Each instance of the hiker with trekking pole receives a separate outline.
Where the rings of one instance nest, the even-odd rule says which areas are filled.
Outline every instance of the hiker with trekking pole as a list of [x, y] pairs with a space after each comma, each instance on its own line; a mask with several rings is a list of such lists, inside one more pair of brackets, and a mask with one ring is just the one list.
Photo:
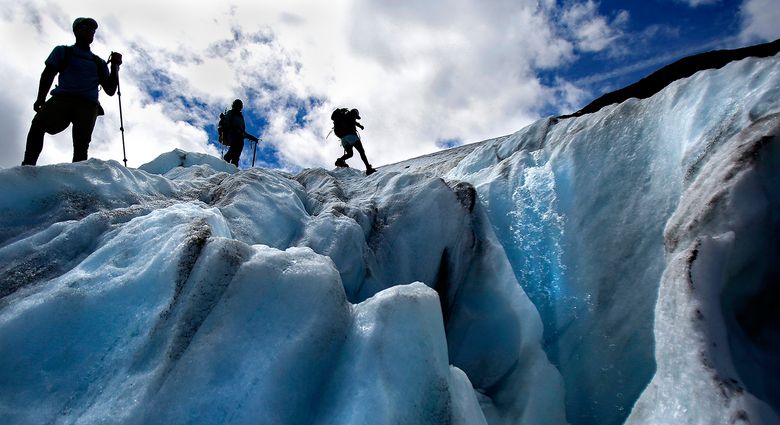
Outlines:
[[[255, 154], [259, 139], [245, 131], [245, 121], [242, 113], [243, 103], [240, 99], [235, 99], [230, 110], [220, 115], [220, 120], [218, 126], [218, 131], [221, 143], [225, 145], [229, 146], [228, 152], [223, 156], [224, 160], [237, 166], [244, 146], [244, 139], [249, 139], [255, 142]], [[254, 167], [255, 155], [253, 152], [253, 160], [252, 164]]]
[[[26, 148], [22, 165], [35, 165], [42, 150], [45, 133], [54, 135], [64, 130], [72, 123], [73, 153], [73, 162], [87, 160], [88, 150], [97, 117], [105, 113], [98, 100], [98, 87], [102, 86], [105, 93], [112, 97], [118, 88], [118, 72], [123, 59], [121, 54], [112, 51], [108, 64], [89, 50], [99, 24], [92, 18], [79, 17], [73, 23], [72, 28], [75, 38], [75, 44], [70, 46], [61, 45], [54, 48], [45, 62], [45, 68], [41, 74], [37, 97], [33, 105], [36, 113], [32, 121], [26, 143]], [[51, 97], [46, 101], [47, 94], [58, 74], [58, 83], [51, 92]]]

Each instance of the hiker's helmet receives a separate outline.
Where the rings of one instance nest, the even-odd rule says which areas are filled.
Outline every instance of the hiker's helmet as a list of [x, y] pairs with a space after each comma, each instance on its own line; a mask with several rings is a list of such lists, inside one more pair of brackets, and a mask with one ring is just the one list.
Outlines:
[[359, 111], [356, 109], [352, 109], [350, 112], [354, 117], [356, 119], [360, 119]]
[[243, 107], [243, 102], [239, 99], [235, 99], [232, 104], [232, 108], [236, 110], [241, 111]]

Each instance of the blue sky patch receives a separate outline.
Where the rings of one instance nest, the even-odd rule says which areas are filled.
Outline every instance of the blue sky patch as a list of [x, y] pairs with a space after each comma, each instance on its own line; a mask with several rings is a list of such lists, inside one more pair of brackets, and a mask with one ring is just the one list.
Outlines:
[[455, 138], [457, 139], [440, 139], [435, 142], [436, 146], [440, 148], [441, 149], [448, 149], [459, 146], [463, 144], [463, 139], [459, 139]]

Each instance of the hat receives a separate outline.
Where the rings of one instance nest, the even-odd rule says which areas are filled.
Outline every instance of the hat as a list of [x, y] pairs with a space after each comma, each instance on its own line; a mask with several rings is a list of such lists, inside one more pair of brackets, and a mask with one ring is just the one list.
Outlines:
[[232, 104], [232, 107], [237, 109], [241, 109], [243, 106], [243, 102], [239, 99], [235, 99]]
[[356, 119], [360, 119], [359, 111], [356, 109], [352, 109], [350, 112], [354, 115]]
[[79, 17], [74, 20], [73, 25], [72, 27], [74, 31], [80, 26], [85, 25], [83, 26], [87, 26], [91, 29], [95, 30], [99, 27], [97, 23], [94, 19], [86, 17]]

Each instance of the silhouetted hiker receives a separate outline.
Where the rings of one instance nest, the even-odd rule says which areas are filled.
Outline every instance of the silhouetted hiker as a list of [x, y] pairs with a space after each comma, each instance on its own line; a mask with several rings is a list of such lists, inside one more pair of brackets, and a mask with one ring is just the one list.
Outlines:
[[[106, 62], [91, 52], [90, 45], [93, 41], [98, 24], [94, 19], [80, 17], [75, 20], [72, 27], [76, 42], [71, 46], [56, 46], [45, 62], [45, 68], [41, 75], [37, 98], [34, 104], [35, 114], [27, 137], [25, 154], [22, 165], [35, 165], [43, 147], [44, 133], [57, 134], [64, 130], [72, 123], [73, 153], [73, 162], [86, 160], [89, 145], [97, 116], [105, 114], [97, 99], [99, 84], [110, 97], [117, 91], [118, 81], [117, 71], [122, 62], [122, 54], [112, 53], [109, 60], [111, 67], [110, 73]], [[51, 92], [52, 97], [47, 101], [46, 96], [57, 74], [59, 74], [58, 83]]]
[[348, 110], [347, 108], [338, 108], [332, 112], [331, 118], [334, 124], [334, 132], [341, 140], [342, 147], [344, 148], [345, 154], [336, 160], [335, 165], [338, 167], [347, 167], [345, 160], [353, 157], [353, 147], [357, 150], [366, 168], [366, 175], [371, 175], [376, 171], [368, 161], [359, 136], [356, 127], [364, 128], [357, 120], [361, 118], [357, 109]]
[[223, 135], [229, 147], [228, 152], [224, 155], [223, 159], [228, 162], [238, 166], [240, 156], [242, 152], [245, 138], [258, 142], [258, 138], [250, 134], [245, 131], [245, 122], [242, 114], [243, 102], [239, 99], [235, 99], [232, 105], [232, 109], [225, 114], [225, 120], [226, 124], [223, 130]]

